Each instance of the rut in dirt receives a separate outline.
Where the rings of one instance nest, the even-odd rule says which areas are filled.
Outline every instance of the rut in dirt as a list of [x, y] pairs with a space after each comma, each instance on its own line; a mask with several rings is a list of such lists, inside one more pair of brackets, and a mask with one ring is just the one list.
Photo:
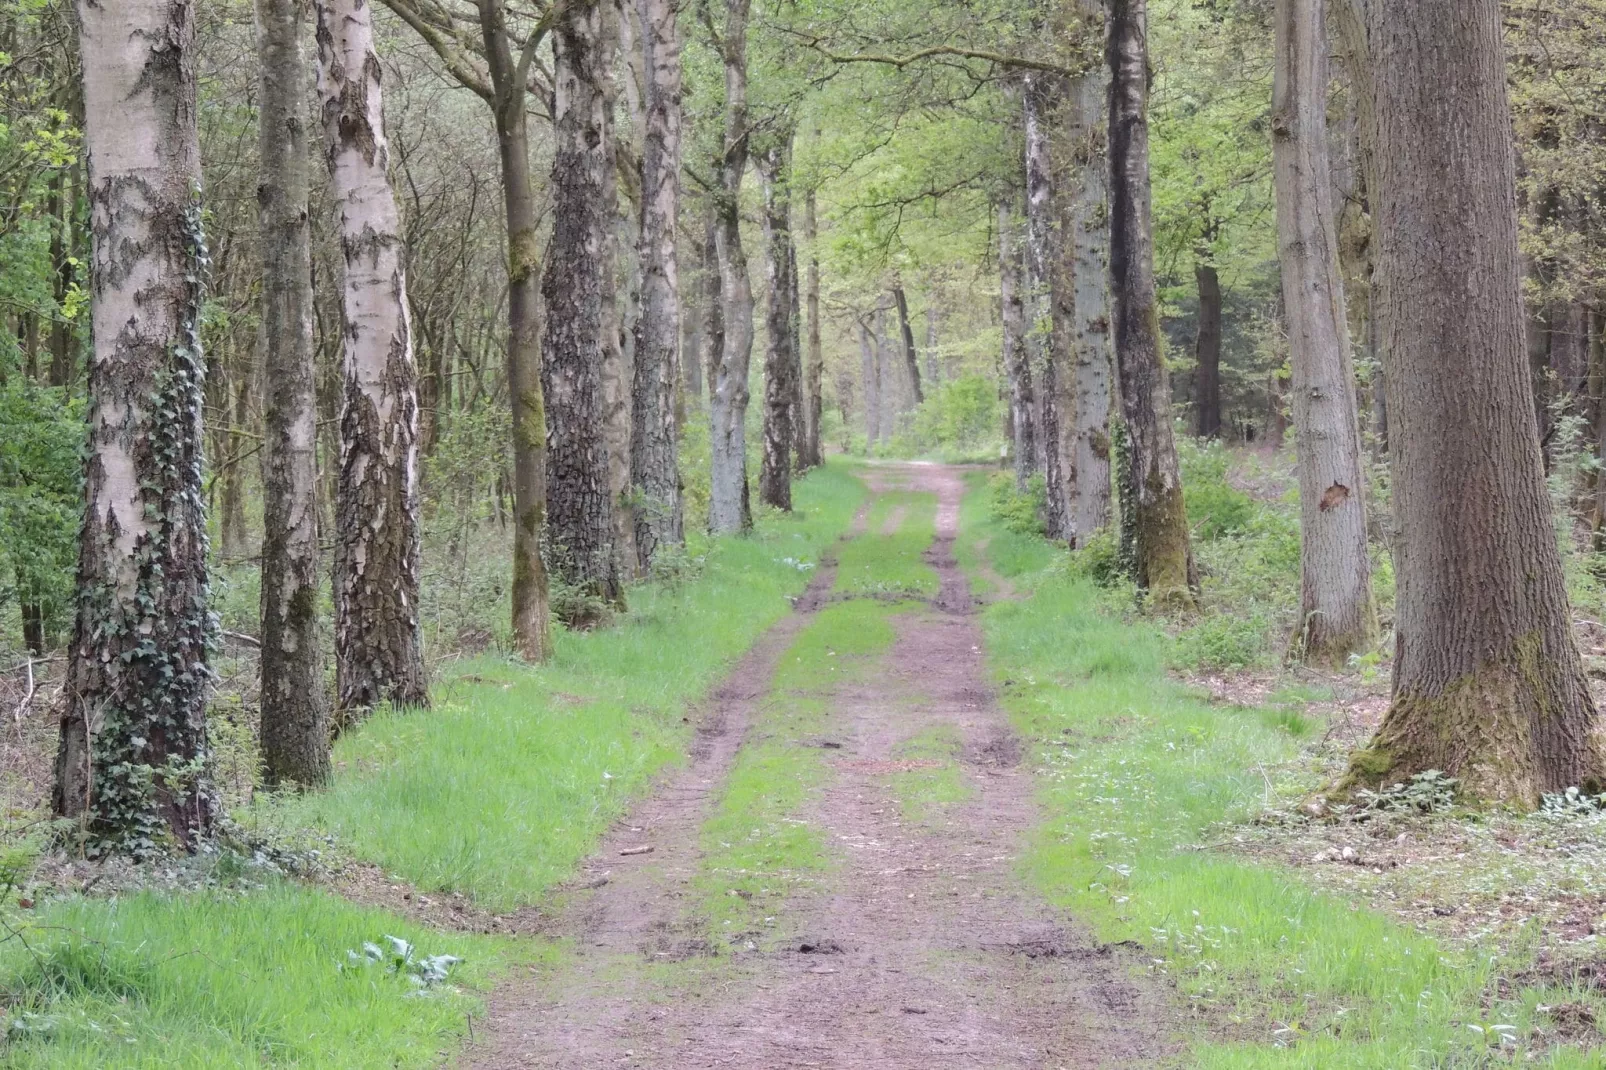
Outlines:
[[[1023, 1068], [1150, 1066], [1174, 1054], [1168, 994], [1125, 949], [1105, 947], [1027, 887], [1015, 871], [1025, 836], [1039, 819], [1024, 751], [987, 685], [977, 607], [954, 557], [963, 473], [939, 466], [885, 466], [871, 470], [872, 492], [912, 491], [936, 496], [935, 540], [924, 557], [939, 579], [934, 599], [888, 610], [896, 638], [874, 667], [826, 689], [830, 748], [820, 783], [790, 819], [815, 829], [834, 860], [828, 871], [794, 885], [764, 932], [714, 933], [698, 914], [704, 824], [717, 810], [721, 789], [744, 744], [775, 739], [769, 714], [793, 697], [772, 688], [779, 660], [831, 597], [835, 569], [823, 566], [794, 613], [761, 638], [712, 698], [690, 763], [613, 829], [559, 908], [558, 930], [571, 939], [572, 955], [503, 987], [492, 996], [487, 1033], [471, 1051], [472, 1065], [488, 1068], [706, 1067]], [[899, 796], [895, 779], [909, 770], [947, 765], [957, 771], [956, 801], [914, 817]], [[925, 739], [951, 742], [951, 760], [910, 759], [911, 745]], [[900, 504], [879, 532], [892, 535], [906, 519]], [[816, 737], [786, 741], [791, 747], [820, 746]]]

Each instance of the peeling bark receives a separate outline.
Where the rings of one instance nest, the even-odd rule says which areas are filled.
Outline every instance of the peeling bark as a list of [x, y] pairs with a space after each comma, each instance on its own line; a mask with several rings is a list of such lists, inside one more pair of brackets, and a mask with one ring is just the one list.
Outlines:
[[343, 259], [343, 389], [334, 578], [336, 613], [337, 709], [345, 716], [387, 701], [407, 707], [429, 704], [418, 623], [420, 547], [416, 383], [399, 215], [388, 177], [389, 150], [383, 123], [380, 62], [374, 47], [371, 10], [365, 0], [316, 0], [319, 80], [326, 153], [338, 215]]
[[264, 435], [262, 468], [264, 533], [261, 557], [260, 737], [264, 777], [268, 785], [320, 786], [329, 779], [329, 716], [318, 631], [318, 523], [311, 244], [309, 209], [309, 147], [305, 105], [308, 72], [300, 43], [304, 5], [300, 0], [256, 0], [257, 49], [260, 63], [260, 177], [258, 192], [263, 268], [260, 348], [263, 363]]

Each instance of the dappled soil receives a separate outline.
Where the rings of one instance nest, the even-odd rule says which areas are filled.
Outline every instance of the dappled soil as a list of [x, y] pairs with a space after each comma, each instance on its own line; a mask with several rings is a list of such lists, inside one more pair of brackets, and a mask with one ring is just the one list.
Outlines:
[[[853, 1068], [1153, 1066], [1172, 1055], [1169, 994], [1126, 948], [1104, 946], [1033, 893], [1016, 872], [1024, 837], [1036, 820], [1031, 772], [1021, 764], [1022, 750], [986, 683], [975, 603], [952, 555], [962, 483], [958, 472], [933, 465], [873, 468], [872, 491], [909, 489], [938, 495], [937, 538], [926, 557], [941, 579], [936, 598], [891, 613], [895, 642], [866, 673], [846, 674], [827, 689], [827, 736], [791, 743], [822, 748], [821, 782], [791, 819], [817, 831], [833, 862], [828, 869], [794, 885], [763, 932], [714, 937], [697, 912], [702, 825], [717, 809], [722, 781], [782, 695], [770, 690], [778, 659], [825, 601], [835, 570], [823, 566], [795, 613], [763, 638], [710, 700], [691, 761], [611, 831], [557, 911], [552, 931], [567, 938], [568, 954], [501, 987], [468, 1060], [479, 1067], [834, 1067]], [[950, 801], [913, 812], [899, 792], [900, 775], [954, 769], [963, 791]], [[952, 755], [911, 754], [912, 741], [951, 739]], [[896, 531], [897, 511], [881, 533]]]

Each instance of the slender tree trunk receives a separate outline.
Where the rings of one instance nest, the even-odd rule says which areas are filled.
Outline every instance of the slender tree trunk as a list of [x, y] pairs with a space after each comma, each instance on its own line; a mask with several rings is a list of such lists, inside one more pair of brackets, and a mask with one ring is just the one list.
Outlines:
[[1069, 460], [1065, 446], [1069, 399], [1065, 396], [1069, 373], [1069, 333], [1066, 315], [1068, 300], [1064, 239], [1050, 133], [1063, 104], [1063, 84], [1038, 71], [1027, 75], [1024, 89], [1027, 202], [1028, 276], [1032, 280], [1030, 306], [1034, 323], [1031, 335], [1038, 353], [1038, 408], [1034, 429], [1045, 482], [1045, 529], [1050, 539], [1072, 540], [1069, 516]]
[[[75, 278], [75, 268], [70, 259], [77, 255], [76, 212], [77, 193], [76, 169], [73, 170], [74, 180], [70, 187], [59, 170], [52, 176], [48, 212], [52, 220], [51, 262], [55, 267], [53, 282], [53, 296], [58, 309], [64, 305]], [[49, 343], [51, 358], [48, 382], [53, 387], [67, 387], [73, 376], [75, 338], [72, 321], [59, 314], [52, 319]]]
[[718, 217], [717, 248], [724, 306], [722, 347], [711, 377], [711, 421], [712, 463], [710, 528], [716, 535], [750, 530], [752, 523], [746, 462], [745, 417], [749, 400], [748, 379], [753, 338], [753, 295], [740, 229], [740, 194], [749, 154], [746, 45], [750, 0], [725, 0], [726, 16], [720, 44], [725, 78], [725, 125], [723, 147], [717, 161], [721, 185], [716, 197]]
[[758, 492], [761, 502], [780, 509], [791, 511], [791, 452], [795, 437], [793, 424], [796, 390], [791, 271], [792, 267], [789, 181], [790, 159], [789, 137], [782, 137], [782, 143], [771, 147], [759, 155], [758, 167], [763, 183], [765, 221], [767, 286], [763, 452]]
[[880, 398], [878, 364], [868, 321], [868, 314], [858, 319], [858, 329], [861, 357], [861, 379], [863, 384], [864, 406], [866, 429], [867, 452], [872, 452], [879, 436], [880, 424]]
[[711, 200], [703, 248], [704, 307], [703, 312], [703, 342], [705, 350], [698, 358], [706, 375], [699, 374], [700, 380], [705, 378], [711, 406], [717, 368], [723, 359], [724, 337], [724, 300], [722, 274], [718, 251], [718, 236], [720, 225], [717, 204]]
[[821, 438], [821, 425], [823, 417], [822, 382], [823, 376], [823, 356], [820, 315], [820, 273], [815, 190], [809, 189], [805, 198], [804, 235], [808, 248], [808, 264], [805, 287], [805, 303], [807, 319], [807, 348], [804, 369], [804, 416], [806, 431], [805, 446], [800, 463], [807, 467], [817, 467], [823, 463], [823, 450]]
[[1133, 563], [1138, 584], [1156, 602], [1184, 607], [1194, 604], [1195, 571], [1173, 432], [1169, 375], [1161, 357], [1153, 255], [1149, 176], [1146, 0], [1112, 0], [1107, 41], [1110, 70], [1111, 274], [1114, 343], [1127, 445], [1124, 458], [1130, 470], [1123, 477], [1132, 492]]
[[314, 386], [309, 171], [305, 98], [309, 78], [300, 42], [304, 5], [300, 0], [255, 0], [259, 64], [260, 179], [258, 189], [263, 266], [261, 332], [265, 410], [262, 470], [264, 532], [261, 557], [260, 717], [262, 758], [266, 783], [317, 786], [329, 779], [329, 720], [318, 631], [318, 514], [316, 494], [316, 398]]
[[201, 469], [204, 364], [199, 343], [200, 283], [206, 256], [201, 226], [194, 4], [172, 0], [132, 0], [116, 5], [83, 0], [78, 4], [92, 228], [91, 308], [94, 349], [89, 375], [90, 435], [78, 572], [78, 609], [69, 659], [55, 776], [54, 810], [80, 821], [94, 838], [136, 853], [154, 852], [167, 836], [191, 851], [210, 839], [218, 805], [207, 775], [206, 711], [209, 617]]
[[899, 411], [899, 394], [897, 382], [897, 363], [890, 353], [891, 345], [887, 336], [885, 315], [888, 309], [882, 303], [874, 311], [872, 337], [874, 343], [879, 422], [878, 437], [881, 444], [890, 446], [896, 433]]
[[420, 545], [416, 384], [399, 215], [388, 177], [389, 149], [383, 123], [379, 61], [374, 45], [370, 6], [363, 0], [317, 0], [320, 99], [333, 196], [337, 206], [344, 267], [344, 383], [341, 413], [341, 456], [336, 511], [335, 601], [338, 709], [347, 714], [388, 701], [404, 707], [428, 704], [418, 622]]
[[565, 607], [566, 623], [579, 627], [593, 625], [606, 607], [623, 607], [624, 589], [617, 553], [608, 423], [610, 415], [603, 370], [617, 344], [612, 308], [615, 294], [611, 256], [616, 191], [610, 180], [613, 150], [607, 102], [612, 52], [607, 46], [604, 1], [592, 0], [568, 7], [553, 29], [556, 143], [552, 165], [553, 229], [543, 285], [546, 313], [542, 379], [549, 418], [547, 504], [551, 552], [548, 564], [584, 596]]
[[1008, 204], [1000, 203], [997, 207], [1003, 349], [1002, 362], [1009, 385], [1009, 409], [1017, 489], [1024, 492], [1032, 476], [1036, 454], [1033, 385], [1026, 339], [1025, 307], [1022, 291], [1022, 262], [1016, 222]]
[[541, 370], [539, 214], [533, 191], [524, 86], [509, 41], [502, 0], [476, 0], [492, 93], [489, 101], [497, 133], [508, 250], [508, 333], [506, 362], [512, 425], [512, 509], [514, 524], [512, 553], [511, 624], [514, 646], [524, 660], [540, 664], [551, 657], [549, 585], [543, 552], [546, 539], [547, 433]]
[[1513, 144], [1498, 0], [1418, 0], [1371, 5], [1369, 26], [1376, 74], [1379, 270], [1384, 279], [1395, 498], [1400, 528], [1393, 703], [1375, 738], [1350, 764], [1350, 784], [1392, 783], [1431, 768], [1457, 776], [1475, 797], [1535, 805], [1542, 794], [1577, 785], [1594, 794], [1606, 786], [1606, 755], [1575, 640], [1532, 411], [1532, 387], [1524, 361], [1522, 281]]
[[1219, 438], [1221, 430], [1221, 369], [1223, 302], [1219, 273], [1214, 263], [1202, 256], [1194, 265], [1199, 306], [1195, 356], [1197, 371], [1195, 394], [1196, 414], [1196, 434], [1203, 439]]
[[640, 568], [647, 571], [660, 544], [680, 545], [684, 539], [676, 412], [681, 308], [676, 233], [679, 210], [679, 181], [681, 142], [681, 64], [675, 0], [636, 0], [646, 75], [645, 112], [641, 174], [642, 189], [639, 256], [642, 275], [642, 308], [636, 331], [631, 462], [633, 483], [642, 491], [635, 514], [635, 540]]
[[924, 393], [922, 387], [918, 351], [916, 347], [909, 311], [908, 301], [903, 286], [901, 284], [893, 286], [893, 296], [898, 315], [905, 364], [914, 404], [917, 406], [924, 403]]
[[1276, 67], [1272, 124], [1281, 271], [1291, 350], [1293, 413], [1300, 474], [1302, 601], [1292, 652], [1306, 661], [1341, 668], [1351, 653], [1368, 649], [1375, 640], [1377, 625], [1371, 586], [1362, 456], [1347, 319], [1339, 261], [1326, 114], [1329, 85], [1328, 44], [1321, 0], [1278, 0], [1276, 12]]
[[[613, 69], [620, 55], [623, 7], [630, 0], [600, 0], [602, 19], [601, 49], [603, 57], [602, 101], [608, 151], [602, 162], [603, 202], [610, 207], [610, 225], [606, 227], [603, 262], [607, 267], [603, 312], [602, 390], [614, 561], [622, 582], [638, 575], [640, 564], [635, 542], [631, 448], [633, 415], [634, 341], [640, 306], [640, 279], [635, 260], [639, 242], [639, 211], [620, 210], [619, 162], [622, 144], [627, 158], [626, 172], [633, 183], [641, 176], [629, 147], [629, 127], [623, 139], [617, 134], [614, 121], [620, 95]], [[625, 78], [633, 83], [625, 104], [632, 115], [640, 111], [641, 99], [634, 89], [641, 74], [639, 52], [632, 47], [624, 48]]]
[[[1073, 81], [1070, 89], [1074, 135], [1072, 151], [1073, 189], [1068, 207], [1072, 297], [1071, 324], [1072, 383], [1070, 500], [1068, 509], [1072, 536], [1079, 548], [1110, 522], [1112, 490], [1110, 424], [1114, 375], [1110, 343], [1108, 99], [1109, 68], [1100, 63]], [[1102, 39], [1106, 23], [1108, 0], [1078, 0], [1078, 9], [1088, 30]]]

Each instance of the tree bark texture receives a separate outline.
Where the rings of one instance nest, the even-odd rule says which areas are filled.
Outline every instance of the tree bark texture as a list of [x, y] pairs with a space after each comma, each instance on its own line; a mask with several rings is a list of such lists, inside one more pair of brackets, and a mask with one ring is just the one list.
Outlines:
[[749, 399], [748, 380], [754, 331], [752, 287], [740, 230], [740, 193], [749, 153], [747, 49], [746, 45], [750, 0], [725, 0], [726, 17], [720, 43], [726, 90], [723, 145], [717, 161], [721, 187], [715, 195], [718, 216], [717, 247], [723, 302], [723, 335], [718, 361], [710, 378], [712, 462], [710, 528], [717, 535], [749, 530], [752, 524], [746, 461], [745, 418]]
[[718, 236], [721, 223], [716, 203], [711, 203], [702, 252], [704, 289], [703, 322], [702, 331], [704, 351], [697, 356], [704, 371], [710, 403], [717, 369], [723, 358], [724, 338], [724, 306], [723, 285], [718, 248]]
[[893, 287], [893, 296], [898, 315], [905, 367], [914, 405], [918, 406], [925, 401], [922, 385], [918, 351], [915, 342], [906, 294], [902, 285], [898, 284]]
[[[1081, 547], [1110, 521], [1112, 489], [1109, 423], [1113, 401], [1113, 372], [1110, 340], [1109, 211], [1108, 66], [1099, 63], [1073, 81], [1070, 88], [1072, 131], [1071, 161], [1073, 190], [1068, 199], [1066, 225], [1070, 247], [1072, 299], [1070, 333], [1072, 369], [1070, 425], [1069, 527], [1075, 545]], [[1089, 34], [1102, 41], [1106, 30], [1108, 0], [1079, 0], [1078, 9]]]
[[1027, 207], [1027, 263], [1030, 286], [1029, 308], [1033, 326], [1030, 334], [1037, 357], [1035, 441], [1045, 479], [1045, 532], [1051, 539], [1070, 540], [1068, 467], [1064, 435], [1068, 406], [1065, 389], [1069, 376], [1069, 333], [1066, 315], [1068, 300], [1064, 238], [1051, 141], [1051, 128], [1062, 118], [1064, 86], [1060, 80], [1038, 71], [1026, 75], [1024, 89]]
[[676, 412], [681, 316], [676, 231], [679, 214], [679, 180], [681, 149], [681, 64], [675, 0], [636, 0], [646, 79], [641, 174], [641, 202], [639, 256], [642, 279], [641, 315], [637, 323], [634, 367], [631, 450], [632, 482], [640, 492], [635, 514], [635, 542], [640, 568], [647, 571], [660, 544], [680, 545], [684, 539]]
[[792, 266], [789, 179], [790, 147], [777, 143], [759, 154], [758, 167], [763, 183], [766, 276], [767, 280], [763, 450], [759, 484], [760, 501], [773, 507], [791, 511], [791, 461], [794, 442], [794, 412], [797, 389], [797, 357], [793, 349], [795, 339], [792, 314]]
[[371, 9], [366, 0], [317, 0], [318, 75], [325, 144], [344, 260], [343, 303], [344, 342], [340, 472], [337, 492], [334, 591], [336, 610], [337, 708], [344, 714], [389, 701], [406, 707], [428, 704], [418, 620], [420, 544], [416, 382], [399, 215], [388, 177], [389, 149], [383, 123], [380, 61], [374, 49]]
[[514, 524], [512, 553], [511, 626], [518, 655], [533, 663], [545, 662], [552, 654], [548, 576], [543, 555], [546, 541], [547, 435], [541, 368], [539, 213], [533, 189], [523, 80], [511, 47], [502, 0], [477, 0], [481, 31], [491, 83], [490, 103], [497, 133], [508, 248], [509, 275], [507, 364], [512, 428], [512, 508]]
[[1606, 784], [1606, 757], [1576, 644], [1544, 477], [1525, 359], [1514, 153], [1498, 0], [1417, 0], [1370, 5], [1370, 35], [1376, 74], [1379, 270], [1384, 279], [1394, 491], [1400, 529], [1393, 703], [1371, 745], [1351, 760], [1351, 783], [1392, 783], [1429, 768], [1455, 775], [1473, 796], [1534, 805], [1542, 794], [1577, 785], [1596, 793]]
[[117, 849], [149, 854], [170, 841], [193, 851], [212, 835], [217, 805], [207, 774], [206, 710], [209, 616], [201, 467], [204, 370], [198, 327], [206, 253], [201, 228], [194, 4], [183, 0], [133, 0], [115, 5], [83, 0], [78, 7], [84, 86], [92, 248], [89, 442], [78, 570], [78, 608], [69, 659], [54, 791], [55, 812], [78, 820], [93, 839]]
[[802, 468], [819, 467], [823, 462], [823, 449], [821, 439], [821, 425], [823, 417], [822, 383], [824, 364], [820, 316], [820, 268], [815, 191], [811, 189], [805, 194], [804, 239], [808, 247], [808, 265], [806, 274], [804, 302], [807, 320], [807, 345], [804, 363], [804, 405], [802, 414], [805, 428], [804, 447], [799, 463]]
[[1111, 279], [1114, 345], [1127, 443], [1124, 458], [1129, 470], [1123, 477], [1132, 490], [1133, 563], [1137, 584], [1158, 602], [1190, 607], [1197, 582], [1173, 432], [1169, 375], [1161, 356], [1153, 256], [1147, 116], [1148, 98], [1146, 0], [1111, 0], [1107, 53], [1111, 71], [1110, 108]]
[[[605, 300], [603, 304], [602, 392], [615, 567], [623, 582], [639, 574], [639, 560], [635, 544], [635, 511], [632, 500], [631, 436], [632, 432], [634, 332], [639, 313], [639, 265], [634, 262], [639, 244], [639, 213], [620, 204], [620, 160], [623, 153], [628, 187], [641, 177], [629, 143], [636, 122], [619, 138], [613, 118], [619, 109], [619, 80], [613, 74], [621, 53], [624, 0], [601, 0], [601, 47], [604, 77], [601, 81], [605, 142], [610, 148], [602, 162], [603, 200], [610, 208], [611, 225], [606, 228], [603, 264], [607, 265]], [[628, 114], [640, 113], [641, 97], [635, 90], [641, 73], [639, 52], [626, 44], [623, 50], [625, 77], [632, 87], [625, 95]], [[626, 189], [626, 201], [640, 191]], [[617, 607], [623, 608], [622, 588]]]
[[611, 234], [616, 213], [611, 126], [607, 104], [613, 57], [608, 47], [603, 0], [591, 0], [568, 7], [553, 29], [555, 146], [551, 178], [553, 229], [542, 288], [546, 310], [542, 378], [548, 416], [548, 566], [579, 594], [563, 610], [570, 626], [593, 626], [603, 613], [623, 605], [624, 589], [617, 552], [609, 434], [610, 402], [604, 381], [606, 365], [618, 342], [612, 308], [615, 295]]
[[1223, 298], [1218, 269], [1205, 255], [1195, 263], [1195, 277], [1199, 305], [1195, 352], [1196, 364], [1195, 404], [1196, 410], [1196, 434], [1203, 439], [1219, 438], [1221, 430], [1221, 370], [1223, 311]]
[[265, 781], [270, 785], [319, 786], [329, 779], [329, 717], [318, 632], [318, 517], [311, 246], [309, 207], [309, 155], [306, 109], [307, 69], [301, 45], [304, 0], [256, 0], [256, 27], [259, 62], [260, 177], [258, 195], [263, 266], [260, 345], [264, 386], [263, 499], [263, 541], [261, 555], [260, 739]]
[[1276, 10], [1274, 101], [1272, 123], [1280, 262], [1291, 352], [1293, 418], [1300, 473], [1302, 598], [1293, 651], [1302, 660], [1341, 668], [1351, 653], [1367, 650], [1376, 639], [1377, 622], [1372, 594], [1362, 455], [1348, 325], [1339, 257], [1326, 114], [1329, 85], [1328, 46], [1322, 0], [1278, 0]]
[[1033, 384], [1026, 338], [1025, 304], [1022, 292], [1022, 259], [1016, 220], [1008, 205], [1000, 202], [997, 209], [1003, 349], [1002, 362], [1009, 385], [1009, 411], [1012, 435], [1013, 460], [1018, 490], [1024, 491], [1033, 476], [1036, 453]]

